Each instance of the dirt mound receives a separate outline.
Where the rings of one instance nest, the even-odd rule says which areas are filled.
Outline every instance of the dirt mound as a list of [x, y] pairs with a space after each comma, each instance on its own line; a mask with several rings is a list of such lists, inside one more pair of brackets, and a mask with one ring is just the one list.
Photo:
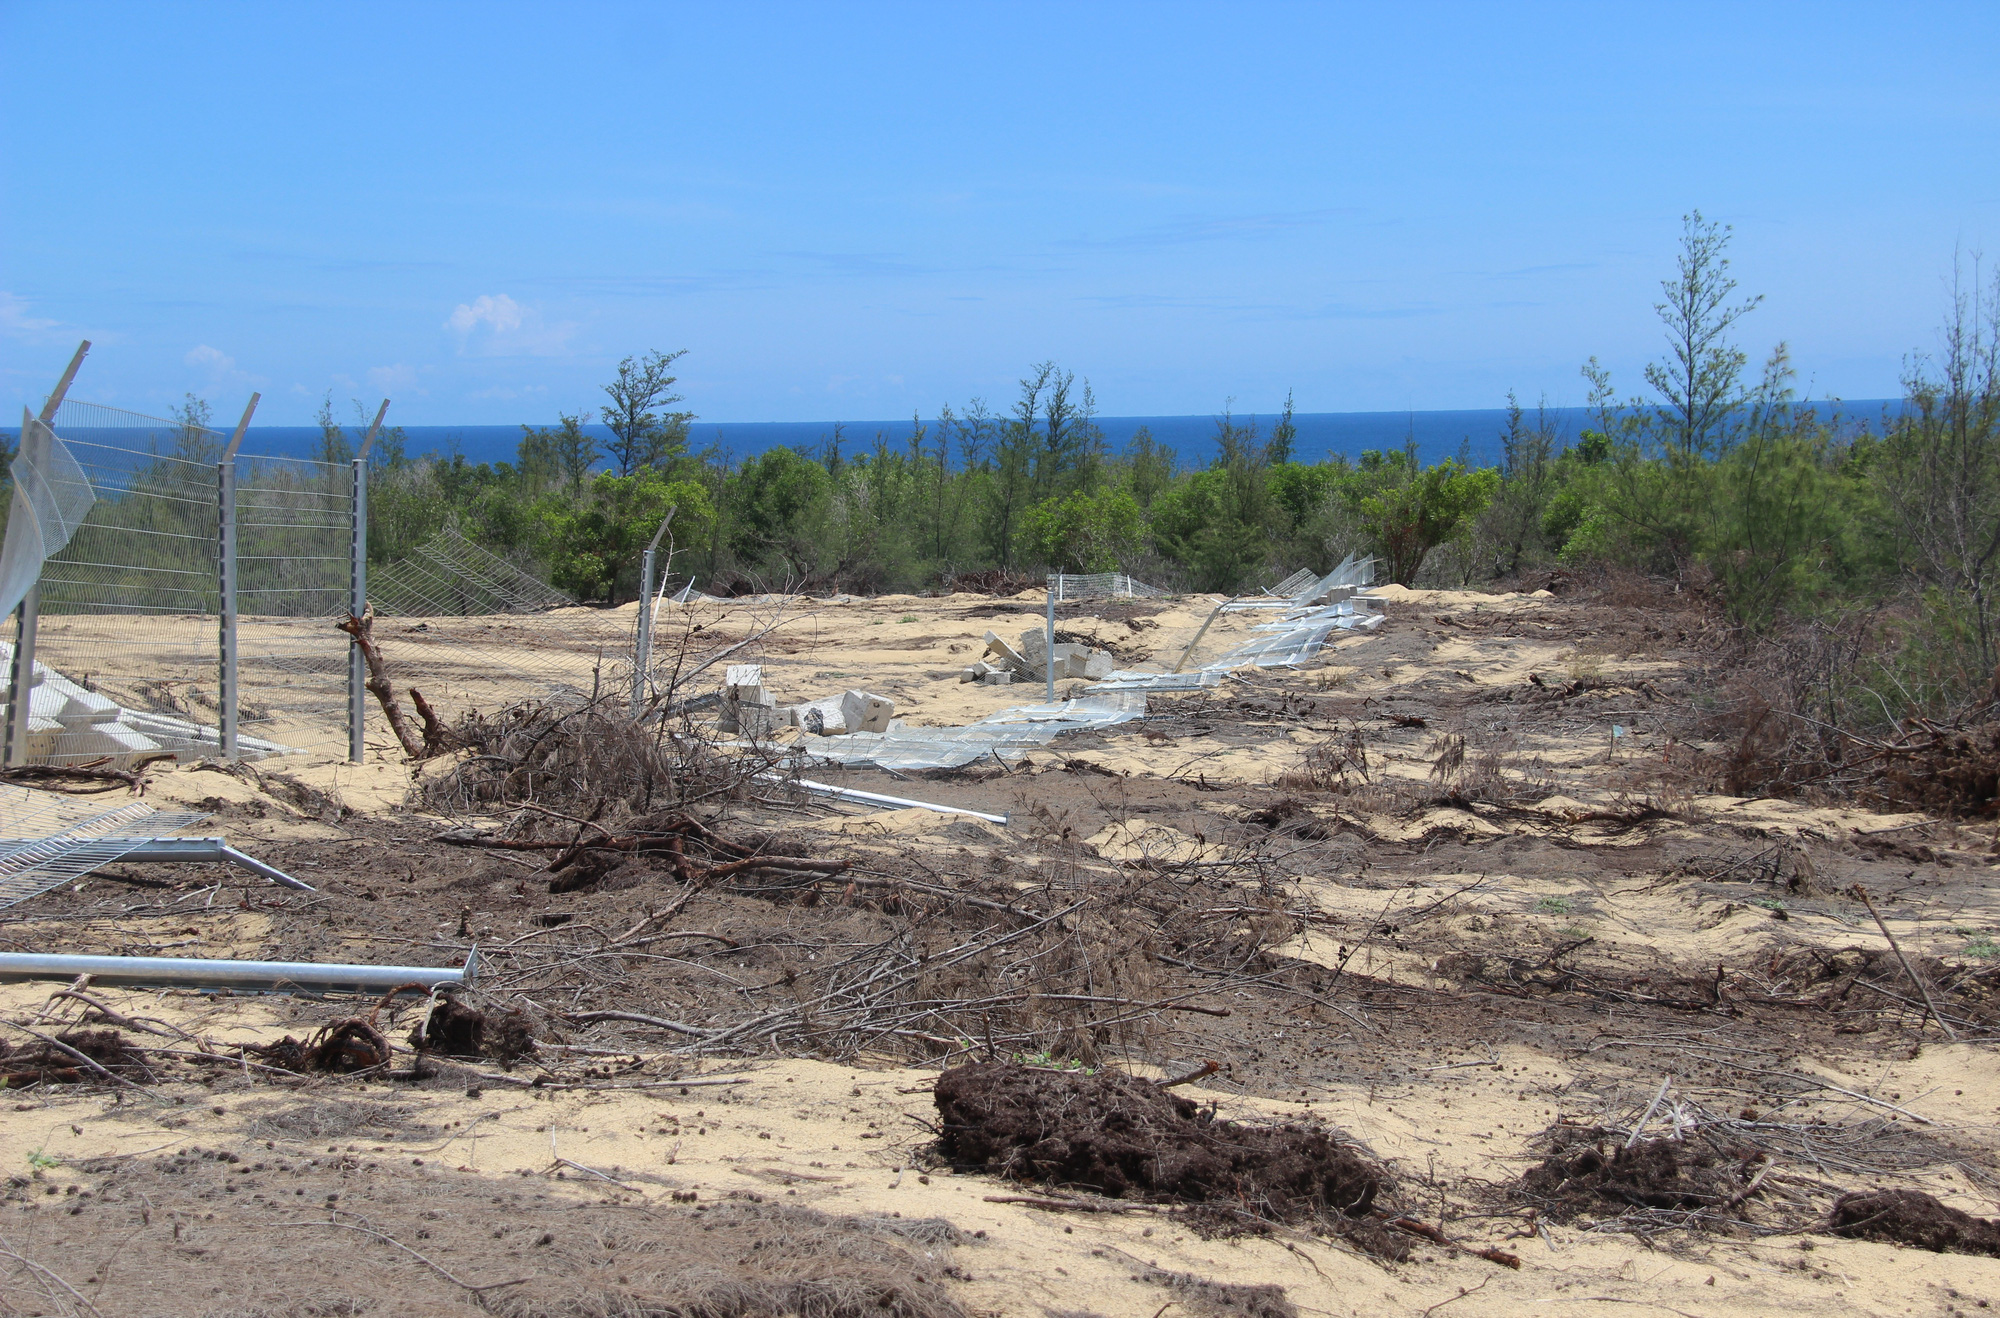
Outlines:
[[1628, 1147], [1611, 1139], [1611, 1133], [1597, 1128], [1558, 1129], [1554, 1151], [1522, 1176], [1512, 1195], [1541, 1209], [1544, 1214], [1561, 1222], [1610, 1210], [1651, 1209], [1688, 1212], [1705, 1209], [1732, 1214], [1748, 1196], [1753, 1169], [1765, 1156], [1753, 1150], [1726, 1148], [1698, 1134], [1687, 1139], [1648, 1139]]
[[1212, 1119], [1194, 1103], [1132, 1076], [1056, 1071], [1005, 1063], [978, 1063], [947, 1070], [935, 1084], [935, 1102], [942, 1121], [939, 1151], [956, 1166], [978, 1168], [1016, 1179], [1090, 1188], [1108, 1196], [1190, 1204], [1225, 1203], [1288, 1222], [1336, 1212], [1355, 1219], [1366, 1215], [1385, 1182], [1380, 1172], [1324, 1131], [1294, 1126], [1257, 1127]]
[[0, 1086], [18, 1088], [41, 1083], [105, 1082], [101, 1072], [77, 1060], [78, 1053], [114, 1076], [141, 1083], [150, 1082], [154, 1077], [146, 1064], [144, 1052], [134, 1047], [115, 1029], [69, 1031], [53, 1037], [62, 1047], [42, 1041], [11, 1048], [0, 1042]]
[[1945, 1205], [1929, 1194], [1912, 1189], [1845, 1193], [1835, 1204], [1831, 1216], [1831, 1230], [1834, 1235], [1900, 1244], [1933, 1251], [2000, 1257], [2000, 1225]]
[[945, 1220], [828, 1216], [809, 1209], [741, 1204], [697, 1208], [644, 1233], [612, 1226], [579, 1235], [598, 1246], [596, 1257], [557, 1258], [564, 1271], [481, 1301], [481, 1307], [501, 1318], [586, 1318], [643, 1314], [677, 1318], [758, 1318], [762, 1315], [809, 1315], [813, 1318], [965, 1318], [965, 1311], [946, 1291], [943, 1280], [960, 1273], [948, 1260], [963, 1235]]
[[490, 1014], [448, 997], [440, 1000], [423, 1022], [412, 1029], [408, 1042], [421, 1051], [462, 1058], [489, 1057], [508, 1062], [534, 1051], [533, 1027], [521, 1009]]

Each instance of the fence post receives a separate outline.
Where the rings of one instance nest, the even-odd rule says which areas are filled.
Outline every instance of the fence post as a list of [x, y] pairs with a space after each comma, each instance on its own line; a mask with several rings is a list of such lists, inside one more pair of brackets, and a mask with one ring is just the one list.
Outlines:
[[1061, 574], [1054, 575], [1046, 592], [1047, 604], [1045, 639], [1046, 703], [1053, 705], [1055, 701], [1054, 659], [1055, 635], [1054, 627], [1057, 595], [1061, 592]]
[[654, 593], [657, 548], [677, 512], [677, 505], [671, 507], [642, 557], [642, 576], [638, 610], [631, 708], [632, 715], [636, 718], [643, 704], [650, 671], [655, 602]]
[[234, 762], [238, 757], [239, 700], [237, 630], [238, 602], [236, 486], [235, 458], [261, 395], [254, 392], [218, 464], [217, 479], [218, 503], [217, 573], [219, 598], [218, 673], [220, 754], [225, 762]]
[[[39, 613], [39, 581], [28, 592], [16, 610], [16, 640], [10, 665], [8, 693], [9, 707], [4, 743], [4, 762], [9, 768], [25, 764], [32, 707], [33, 671]], [[45, 403], [38, 418], [43, 428], [51, 424], [91, 344], [83, 340]], [[25, 406], [18, 462], [28, 457], [29, 435], [33, 432], [38, 454], [47, 450], [41, 431], [31, 427]]]
[[[350, 613], [358, 619], [366, 610], [368, 454], [378, 433], [390, 401], [384, 399], [352, 463]], [[348, 691], [349, 761], [358, 764], [362, 763], [365, 755], [366, 673], [358, 639], [350, 642], [349, 654]]]

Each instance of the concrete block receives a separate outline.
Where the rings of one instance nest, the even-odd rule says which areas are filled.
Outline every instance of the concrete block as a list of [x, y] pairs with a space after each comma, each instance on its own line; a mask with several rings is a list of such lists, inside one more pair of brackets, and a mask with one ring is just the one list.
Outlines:
[[727, 666], [724, 684], [725, 690], [746, 687], [763, 687], [761, 664], [733, 664]]
[[845, 722], [845, 714], [840, 698], [830, 698], [804, 704], [796, 707], [796, 724], [810, 734], [827, 736], [842, 735], [850, 730]]
[[1115, 660], [1108, 652], [1096, 651], [1090, 654], [1085, 663], [1082, 675], [1086, 680], [1097, 681], [1109, 676], [1115, 667]]
[[981, 679], [984, 685], [994, 686], [1011, 685], [1014, 681], [1016, 676], [1012, 671], [1001, 670], [988, 673]]
[[987, 662], [1025, 676], [1029, 673], [1031, 666], [1025, 657], [994, 632], [989, 630], [984, 634]]
[[879, 733], [885, 731], [894, 710], [894, 703], [885, 697], [857, 690], [848, 690], [840, 699], [844, 725], [847, 732], [864, 732]]
[[[789, 720], [781, 721], [778, 716], [781, 711], [771, 707], [759, 705], [740, 705], [740, 735], [754, 739], [760, 739], [768, 737], [779, 728], [789, 726]], [[783, 712], [789, 714], [789, 710]]]

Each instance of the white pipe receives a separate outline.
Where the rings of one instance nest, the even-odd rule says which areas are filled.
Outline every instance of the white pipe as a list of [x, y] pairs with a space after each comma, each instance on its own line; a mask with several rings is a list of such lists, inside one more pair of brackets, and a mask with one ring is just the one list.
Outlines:
[[186, 986], [218, 989], [352, 991], [379, 994], [412, 982], [428, 988], [441, 984], [465, 984], [476, 975], [476, 948], [462, 969], [186, 958], [0, 953], [0, 979], [71, 979], [87, 974], [97, 983]]
[[1005, 826], [1010, 822], [1008, 815], [990, 813], [942, 804], [892, 796], [805, 779], [790, 780], [775, 774], [759, 775], [767, 781], [791, 784], [809, 792], [870, 804], [899, 808], [919, 808], [943, 814], [960, 814]]

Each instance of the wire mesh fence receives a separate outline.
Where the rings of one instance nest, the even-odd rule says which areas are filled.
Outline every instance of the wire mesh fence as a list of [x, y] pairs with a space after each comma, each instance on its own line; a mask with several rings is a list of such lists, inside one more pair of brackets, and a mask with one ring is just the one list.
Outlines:
[[29, 754], [44, 762], [69, 763], [154, 749], [214, 745], [219, 701], [215, 661], [219, 600], [216, 569], [216, 465], [226, 437], [206, 428], [71, 400], [58, 411], [52, 427], [97, 496], [67, 544], [45, 560], [40, 576], [36, 659], [43, 672], [34, 692]]
[[636, 621], [634, 609], [592, 610], [469, 540], [449, 525], [404, 560], [370, 570], [367, 595], [376, 612], [375, 640], [398, 683], [420, 689], [432, 706], [447, 716], [522, 700], [627, 690], [631, 681]]
[[346, 613], [350, 587], [355, 479], [352, 464], [238, 454], [228, 484], [233, 484], [238, 748], [255, 752], [260, 741], [294, 749], [329, 753], [347, 746], [349, 639], [334, 626]]

